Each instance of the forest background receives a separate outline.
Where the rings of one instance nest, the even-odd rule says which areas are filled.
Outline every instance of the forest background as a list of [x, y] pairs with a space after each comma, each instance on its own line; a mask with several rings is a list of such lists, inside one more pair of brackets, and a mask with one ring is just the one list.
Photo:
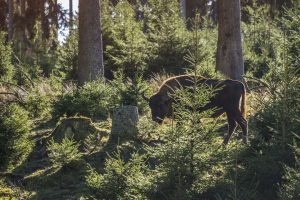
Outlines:
[[[218, 200], [233, 199], [249, 200], [300, 199], [300, 150], [299, 146], [300, 114], [299, 60], [300, 46], [300, 2], [296, 0], [245, 0], [237, 1], [241, 6], [241, 39], [243, 50], [244, 78], [249, 88], [247, 99], [250, 144], [246, 145], [241, 144], [238, 129], [226, 148], [222, 147], [222, 137], [227, 131], [225, 116], [214, 119], [209, 118], [210, 111], [198, 113], [177, 104], [176, 111], [179, 117], [175, 122], [170, 120], [160, 126], [152, 122], [149, 107], [140, 94], [150, 95], [156, 92], [163, 80], [174, 75], [192, 73], [209, 78], [225, 79], [224, 75], [215, 71], [218, 42], [218, 16], [217, 1], [201, 0], [191, 0], [185, 1], [169, 0], [160, 1], [156, 0], [101, 0], [101, 12], [90, 12], [86, 16], [101, 22], [101, 50], [103, 57], [100, 71], [104, 76], [81, 80], [88, 68], [81, 68], [80, 61], [79, 20], [81, 16], [72, 11], [72, 0], [68, 10], [54, 0], [0, 0], [0, 192], [0, 198], [27, 199], [214, 199]], [[136, 132], [116, 141], [111, 133], [112, 117], [115, 110], [126, 105], [138, 106], [139, 120]], [[211, 92], [207, 87], [192, 92], [184, 90], [176, 94], [186, 104], [197, 107], [209, 99]], [[69, 135], [67, 131], [57, 131], [68, 119], [70, 123], [80, 121], [83, 125]], [[64, 42], [59, 42], [60, 28], [70, 31]], [[91, 27], [86, 34], [99, 30]]]

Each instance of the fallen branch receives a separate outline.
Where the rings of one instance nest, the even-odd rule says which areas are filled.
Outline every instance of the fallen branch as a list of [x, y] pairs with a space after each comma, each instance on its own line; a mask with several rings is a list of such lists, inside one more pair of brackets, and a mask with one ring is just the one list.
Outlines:
[[257, 78], [245, 76], [243, 76], [243, 77], [254, 80], [255, 81], [261, 84], [269, 90], [270, 94], [275, 95], [279, 95], [280, 97], [280, 93], [277, 91], [271, 88], [270, 85], [263, 81]]
[[1, 83], [12, 86], [19, 88], [19, 89], [28, 94], [29, 92], [25, 90], [25, 89], [20, 86], [16, 84], [4, 81], [1, 81], [0, 79], [0, 83]]
[[243, 76], [244, 78], [251, 79], [259, 83], [260, 83], [266, 87], [270, 90], [271, 90], [270, 86], [268, 84], [261, 80], [257, 78], [247, 76]]

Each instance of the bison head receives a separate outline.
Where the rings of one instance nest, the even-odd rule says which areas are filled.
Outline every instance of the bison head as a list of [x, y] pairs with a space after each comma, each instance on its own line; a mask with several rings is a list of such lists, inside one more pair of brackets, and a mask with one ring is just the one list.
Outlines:
[[160, 94], [158, 93], [148, 98], [143, 95], [144, 99], [148, 101], [151, 111], [152, 116], [152, 120], [159, 123], [160, 124], [162, 123], [165, 117], [171, 117], [172, 115], [172, 99], [166, 94]]

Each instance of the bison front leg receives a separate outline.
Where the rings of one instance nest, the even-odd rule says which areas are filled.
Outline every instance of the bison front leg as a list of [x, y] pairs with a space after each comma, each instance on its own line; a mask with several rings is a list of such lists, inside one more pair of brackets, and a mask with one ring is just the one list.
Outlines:
[[228, 133], [229, 134], [225, 135], [223, 143], [225, 145], [227, 145], [232, 134], [237, 126], [237, 124], [233, 117], [230, 114], [226, 113], [227, 114], [228, 126]]

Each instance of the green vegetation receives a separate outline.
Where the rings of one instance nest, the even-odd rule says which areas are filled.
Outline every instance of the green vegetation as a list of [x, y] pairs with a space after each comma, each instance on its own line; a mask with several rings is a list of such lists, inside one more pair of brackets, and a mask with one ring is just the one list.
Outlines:
[[32, 149], [32, 143], [34, 142], [29, 139], [30, 133], [30, 128], [31, 124], [28, 117], [29, 113], [17, 104], [12, 104], [8, 106], [1, 106], [0, 121], [0, 138], [1, 144], [0, 150], [1, 160], [0, 165], [1, 169], [11, 170], [15, 167], [19, 166], [26, 158]]
[[4, 32], [0, 32], [0, 76], [1, 80], [11, 80], [14, 72], [12, 62], [12, 49], [10, 45], [5, 43], [5, 39], [6, 35]]
[[[27, 51], [22, 50], [25, 46], [19, 48], [20, 40], [15, 39], [9, 43], [6, 42], [6, 33], [0, 33], [0, 198], [25, 199], [137, 199], [165, 199], [254, 200], [300, 200], [300, 80], [299, 74], [300, 33], [300, 3], [278, 10], [271, 15], [268, 5], [254, 4], [243, 7], [243, 12], [247, 17], [242, 24], [244, 56], [247, 81], [250, 91], [247, 95], [249, 131], [249, 145], [243, 145], [240, 136], [240, 127], [236, 130], [227, 146], [222, 146], [223, 136], [227, 131], [226, 117], [210, 118], [211, 110], [200, 113], [196, 110], [206, 103], [213, 94], [213, 88], [202, 87], [198, 86], [176, 91], [173, 96], [177, 101], [174, 115], [176, 120], [166, 119], [162, 126], [152, 122], [149, 107], [142, 97], [143, 92], [149, 96], [157, 91], [158, 87], [166, 77], [179, 74], [188, 73], [215, 78], [221, 77], [214, 70], [217, 41], [217, 26], [212, 12], [202, 17], [198, 14], [186, 24], [181, 18], [177, 0], [169, 0], [163, 1], [151, 0], [145, 5], [140, 1], [122, 1], [114, 2], [102, 0], [102, 26], [104, 49], [104, 64], [107, 77], [106, 81], [98, 80], [87, 83], [81, 87], [77, 86], [78, 37], [76, 30], [62, 43], [56, 43], [54, 38], [43, 39], [41, 23], [37, 22]], [[114, 109], [124, 105], [133, 105], [138, 107], [140, 115], [137, 138], [122, 140], [114, 140], [109, 136], [112, 125], [111, 118]], [[67, 122], [59, 132], [54, 130], [67, 119], [75, 120], [82, 119], [92, 126], [80, 125], [69, 126]], [[69, 137], [68, 133], [77, 134]]]
[[82, 156], [82, 155], [79, 151], [79, 144], [78, 144], [74, 141], [73, 140], [66, 137], [66, 138], [63, 139], [61, 143], [55, 143], [53, 139], [51, 140], [50, 141], [47, 148], [48, 154], [50, 160], [54, 167], [55, 166], [62, 167], [67, 165], [71, 163], [73, 161], [79, 160]]

